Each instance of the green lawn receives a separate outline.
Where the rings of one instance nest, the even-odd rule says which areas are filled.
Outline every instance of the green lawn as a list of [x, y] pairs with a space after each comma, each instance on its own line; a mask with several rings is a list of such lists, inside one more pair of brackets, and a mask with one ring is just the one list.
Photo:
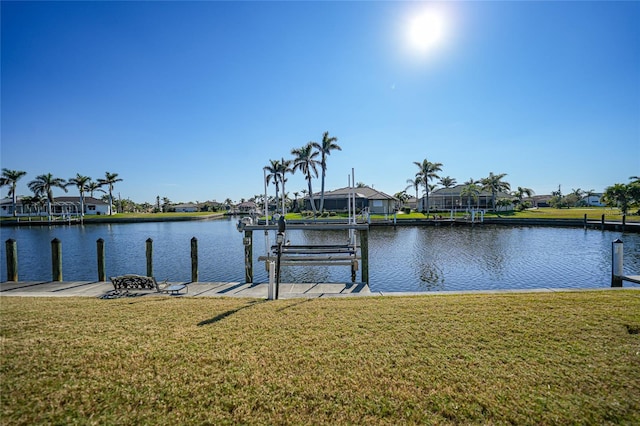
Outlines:
[[[512, 211], [508, 212], [488, 213], [484, 217], [489, 218], [499, 217], [503, 218], [524, 218], [547, 219], [583, 219], [586, 213], [589, 220], [600, 220], [604, 213], [606, 221], [622, 221], [622, 215], [619, 209], [606, 207], [587, 207], [585, 208], [566, 208], [562, 209], [552, 208], [543, 208], [527, 210], [520, 212]], [[398, 213], [397, 220], [412, 219], [425, 219], [427, 215], [413, 211], [408, 214], [402, 213]], [[393, 215], [381, 215], [375, 214], [370, 216], [372, 220], [393, 219]], [[286, 219], [305, 219], [305, 217], [297, 213], [287, 213]], [[640, 222], [640, 215], [627, 215], [626, 222]], [[346, 218], [347, 214], [339, 214], [321, 219], [337, 219]], [[435, 212], [435, 214], [440, 215], [444, 218], [450, 218], [450, 212]], [[459, 218], [468, 215], [464, 212], [459, 212], [454, 216]], [[434, 213], [430, 213], [431, 218]]]
[[388, 298], [347, 298], [270, 301], [223, 298], [150, 297], [108, 300], [85, 298], [0, 298], [0, 329], [2, 353], [0, 368], [0, 419], [2, 424], [463, 424], [640, 424], [640, 293], [636, 290], [553, 293], [530, 293], [487, 295], [440, 295]]

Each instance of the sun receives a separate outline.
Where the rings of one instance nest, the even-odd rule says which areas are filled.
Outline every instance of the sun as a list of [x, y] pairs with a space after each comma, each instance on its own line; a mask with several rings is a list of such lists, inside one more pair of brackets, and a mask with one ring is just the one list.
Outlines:
[[445, 38], [447, 26], [445, 15], [439, 11], [434, 9], [428, 9], [415, 16], [409, 23], [407, 35], [411, 47], [421, 52], [428, 52], [440, 46]]

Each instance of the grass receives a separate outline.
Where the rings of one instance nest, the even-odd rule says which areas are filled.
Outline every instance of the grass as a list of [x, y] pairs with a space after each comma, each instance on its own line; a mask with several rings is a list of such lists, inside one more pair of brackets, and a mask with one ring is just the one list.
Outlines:
[[0, 410], [2, 424], [413, 424], [640, 424], [640, 292], [632, 290], [559, 293], [531, 293], [488, 295], [441, 295], [389, 298], [349, 298], [271, 301], [239, 299], [151, 297], [109, 300], [82, 298], [1, 298], [0, 317], [2, 360], [0, 367]]
[[[601, 220], [601, 217], [604, 213], [606, 221], [622, 221], [622, 215], [619, 209], [615, 208], [601, 207], [567, 208], [562, 209], [544, 208], [526, 210], [519, 212], [515, 211], [501, 212], [496, 213], [490, 212], [485, 214], [485, 218], [493, 218], [497, 217], [506, 218], [551, 219], [583, 219], [586, 213], [588, 220]], [[412, 219], [425, 219], [427, 216], [423, 213], [412, 211], [410, 214], [400, 213], [396, 216], [398, 220]], [[375, 214], [371, 215], [371, 220], [388, 220], [393, 219], [393, 215], [388, 215]], [[640, 222], [640, 215], [627, 214], [626, 222]], [[300, 213], [287, 213], [286, 219], [306, 219]], [[450, 212], [430, 212], [430, 218], [435, 214], [440, 215], [447, 220], [450, 216]], [[345, 214], [340, 214], [321, 219], [323, 220], [332, 219], [343, 219], [348, 216]], [[460, 218], [468, 214], [464, 212], [458, 212], [454, 216]]]
[[85, 222], [89, 222], [93, 220], [101, 220], [108, 219], [118, 220], [139, 219], [158, 219], [158, 220], [175, 218], [194, 217], [220, 216], [225, 212], [169, 212], [165, 213], [119, 213], [108, 216], [100, 215], [102, 216], [86, 215], [84, 217]]

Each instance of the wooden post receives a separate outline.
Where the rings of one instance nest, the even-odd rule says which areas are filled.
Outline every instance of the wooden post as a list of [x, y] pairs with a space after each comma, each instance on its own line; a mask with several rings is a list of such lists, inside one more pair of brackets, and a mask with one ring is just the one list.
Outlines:
[[588, 228], [587, 227], [587, 215], [586, 213], [584, 214], [583, 223], [584, 229]]
[[620, 239], [616, 239], [612, 244], [612, 268], [611, 287], [622, 287], [622, 278], [624, 274], [623, 267], [623, 243]]
[[52, 281], [62, 281], [62, 258], [61, 241], [55, 237], [51, 242], [52, 264]]
[[602, 214], [601, 219], [601, 230], [604, 230], [605, 228], [605, 214]]
[[18, 267], [17, 248], [17, 244], [16, 240], [8, 239], [5, 244], [6, 248], [7, 274], [7, 281], [18, 281]]
[[150, 237], [146, 241], [146, 264], [147, 276], [149, 277], [153, 277], [153, 241]]
[[622, 217], [622, 232], [626, 231], [625, 230], [626, 220], [626, 215], [625, 213]]
[[98, 281], [101, 282], [106, 281], [105, 262], [104, 240], [100, 237], [97, 241], [97, 259]]
[[252, 241], [252, 235], [253, 231], [249, 230], [245, 230], [244, 233], [244, 239], [243, 239], [245, 259], [245, 283], [253, 283], [253, 276]]
[[198, 282], [198, 241], [196, 237], [191, 238], [191, 282]]
[[367, 229], [361, 231], [360, 234], [361, 258], [362, 265], [361, 276], [362, 282], [369, 284], [369, 279], [368, 256], [368, 242], [369, 230]]

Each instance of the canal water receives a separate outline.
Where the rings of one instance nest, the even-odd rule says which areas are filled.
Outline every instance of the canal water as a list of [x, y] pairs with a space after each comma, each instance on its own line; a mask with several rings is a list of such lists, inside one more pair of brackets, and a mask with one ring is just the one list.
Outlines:
[[[603, 288], [611, 285], [611, 242], [619, 238], [624, 242], [624, 260], [625, 274], [640, 275], [640, 234], [572, 228], [526, 227], [510, 227], [481, 225], [473, 227], [460, 226], [418, 227], [371, 227], [369, 242], [369, 263], [370, 287], [372, 291], [418, 291], [528, 289], [547, 287], [576, 288]], [[191, 281], [191, 238], [198, 238], [199, 280], [203, 282], [244, 282], [244, 250], [241, 233], [236, 230], [237, 219], [203, 221], [59, 226], [47, 227], [1, 227], [1, 281], [7, 280], [5, 240], [11, 238], [17, 241], [19, 264], [19, 281], [47, 281], [51, 279], [51, 240], [57, 237], [62, 243], [64, 280], [97, 280], [96, 240], [102, 238], [105, 242], [107, 276], [113, 276], [131, 273], [146, 274], [145, 240], [153, 239], [154, 276], [161, 281]], [[350, 282], [350, 268], [346, 266], [299, 266], [283, 267], [282, 282]], [[347, 243], [348, 231], [291, 230], [286, 235], [292, 244], [324, 244]], [[254, 235], [254, 282], [267, 282], [268, 276], [263, 263], [257, 261], [258, 256], [265, 254], [265, 235], [258, 230]], [[272, 230], [269, 236], [271, 244], [276, 238]]]

